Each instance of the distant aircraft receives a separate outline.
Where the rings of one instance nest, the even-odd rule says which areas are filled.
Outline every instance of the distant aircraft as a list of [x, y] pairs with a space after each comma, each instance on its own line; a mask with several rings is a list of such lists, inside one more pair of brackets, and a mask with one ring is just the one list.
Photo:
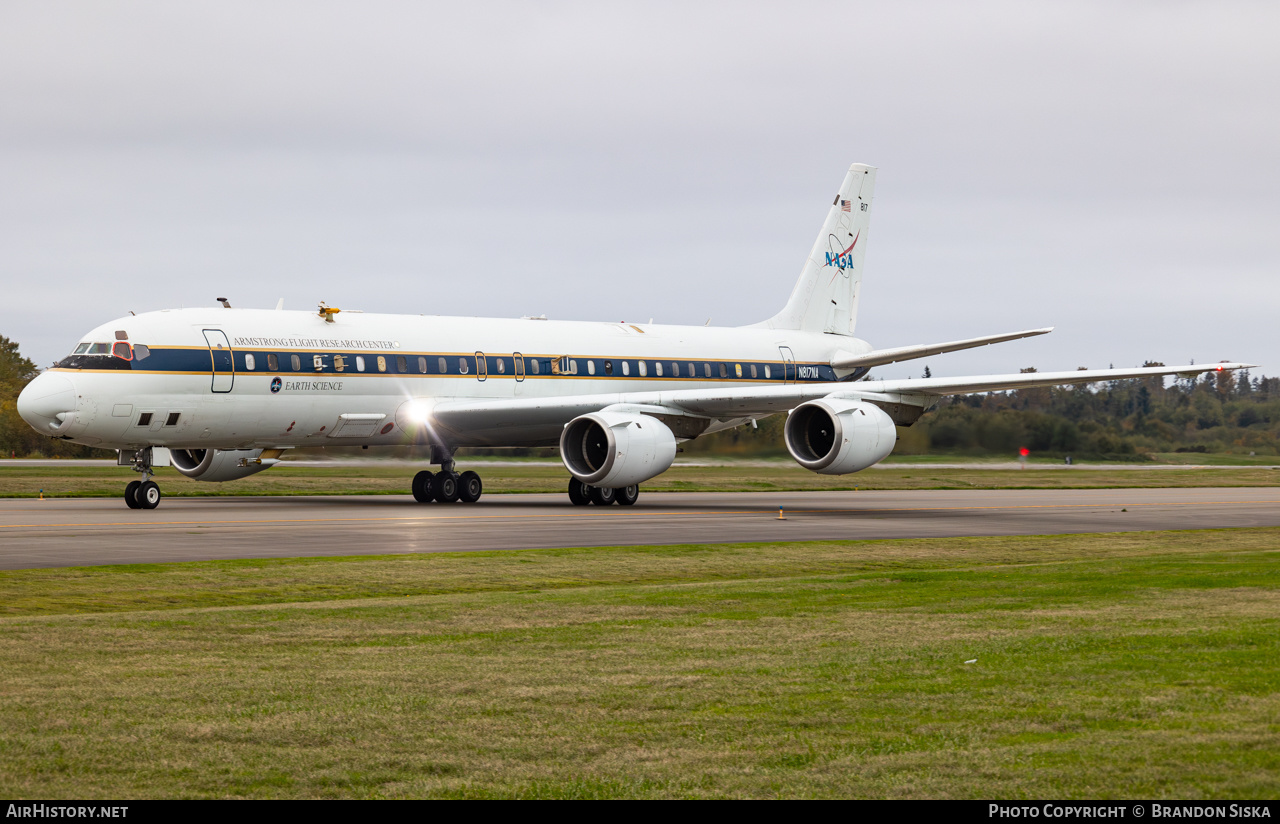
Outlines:
[[747, 327], [725, 328], [515, 319], [490, 319], [344, 312], [321, 303], [318, 312], [234, 309], [221, 297], [222, 308], [163, 310], [112, 320], [85, 335], [71, 354], [33, 380], [18, 397], [18, 412], [35, 430], [53, 437], [118, 451], [119, 461], [142, 474], [124, 490], [130, 508], [155, 508], [162, 497], [152, 469], [170, 464], [186, 477], [220, 483], [268, 469], [289, 449], [325, 446], [427, 446], [439, 472], [419, 471], [411, 483], [419, 502], [475, 502], [482, 494], [482, 480], [474, 471], [455, 472], [454, 453], [460, 447], [558, 446], [570, 476], [568, 493], [573, 504], [635, 504], [640, 484], [670, 468], [680, 442], [786, 411], [785, 446], [800, 466], [826, 475], [858, 472], [884, 459], [896, 445], [896, 426], [910, 426], [943, 395], [1245, 368], [1241, 363], [878, 381], [858, 380], [880, 365], [1048, 333], [1044, 328], [947, 342], [878, 350], [854, 335], [876, 169], [857, 163], [848, 170], [787, 304], [770, 319]]

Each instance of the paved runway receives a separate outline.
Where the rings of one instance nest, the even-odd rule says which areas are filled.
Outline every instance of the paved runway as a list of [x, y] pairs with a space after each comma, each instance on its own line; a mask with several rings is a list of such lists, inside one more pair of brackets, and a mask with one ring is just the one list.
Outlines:
[[[645, 493], [635, 507], [572, 507], [564, 495], [493, 495], [474, 505], [415, 504], [408, 496], [325, 497], [167, 498], [156, 511], [129, 510], [120, 499], [0, 500], [0, 569], [197, 560], [614, 545], [1004, 535], [1261, 526], [1280, 526], [1280, 488], [804, 492], [782, 493]], [[777, 520], [779, 504], [783, 506], [787, 520]]]

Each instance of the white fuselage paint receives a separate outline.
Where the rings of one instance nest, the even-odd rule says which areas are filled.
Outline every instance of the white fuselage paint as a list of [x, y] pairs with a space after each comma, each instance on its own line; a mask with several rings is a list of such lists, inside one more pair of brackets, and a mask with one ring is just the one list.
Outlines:
[[[144, 344], [154, 353], [128, 370], [54, 367], [35, 378], [56, 390], [69, 380], [75, 410], [47, 408], [47, 414], [73, 411], [73, 419], [53, 436], [115, 450], [147, 447], [249, 449], [356, 445], [385, 446], [433, 441], [446, 446], [530, 446], [556, 442], [546, 425], [526, 426], [517, 418], [479, 434], [423, 425], [433, 404], [462, 399], [547, 398], [656, 390], [765, 386], [846, 378], [852, 370], [833, 371], [829, 364], [835, 352], [859, 354], [872, 350], [864, 341], [845, 336], [753, 327], [725, 328], [639, 324], [340, 313], [330, 322], [311, 312], [217, 308], [166, 310], [118, 319], [89, 332], [82, 341], [114, 343], [122, 331], [131, 345]], [[234, 374], [214, 370], [209, 331], [224, 333], [236, 358]], [[429, 358], [429, 374], [399, 373], [396, 357]], [[544, 366], [563, 355], [578, 362], [576, 375], [547, 374]], [[490, 368], [482, 381], [474, 370], [476, 353], [503, 360], [504, 372]], [[588, 373], [587, 359], [616, 363], [613, 375]], [[707, 431], [739, 425], [749, 418], [713, 420]], [[148, 368], [172, 362], [182, 352], [187, 369]], [[469, 374], [456, 374], [458, 358], [471, 358]], [[523, 380], [515, 372], [517, 352], [526, 361]], [[446, 358], [453, 374], [438, 374], [437, 361]], [[268, 353], [280, 358], [279, 371], [268, 370]], [[290, 368], [293, 353], [302, 360], [300, 372]], [[254, 355], [254, 370], [245, 369], [245, 354]], [[529, 364], [534, 358], [544, 367], [535, 375]], [[384, 357], [388, 371], [378, 371], [377, 357]], [[672, 377], [672, 361], [680, 364], [680, 377]], [[334, 355], [342, 358], [342, 371], [334, 369]], [[689, 362], [697, 367], [694, 378], [686, 375]], [[727, 377], [719, 377], [719, 364], [726, 364]], [[356, 357], [364, 358], [364, 371], [356, 368]], [[313, 362], [320, 353], [322, 372]]]

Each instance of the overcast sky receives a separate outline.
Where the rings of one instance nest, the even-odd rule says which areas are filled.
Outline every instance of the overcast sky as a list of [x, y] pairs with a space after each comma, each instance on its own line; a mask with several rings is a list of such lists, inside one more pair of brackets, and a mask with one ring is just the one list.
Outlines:
[[[1280, 5], [1273, 3], [580, 3], [87, 3], [5, 0], [0, 12], [0, 330], [42, 366], [63, 355], [88, 328], [128, 312], [230, 301], [237, 306], [312, 308], [317, 302], [369, 311], [564, 318], [732, 325], [761, 321], [783, 305], [849, 163], [880, 167], [857, 334], [884, 348], [1054, 324], [1054, 335], [927, 360], [935, 375], [1188, 361], [1251, 360], [1280, 375], [1280, 166]], [[876, 370], [886, 378], [918, 374], [925, 361]]]

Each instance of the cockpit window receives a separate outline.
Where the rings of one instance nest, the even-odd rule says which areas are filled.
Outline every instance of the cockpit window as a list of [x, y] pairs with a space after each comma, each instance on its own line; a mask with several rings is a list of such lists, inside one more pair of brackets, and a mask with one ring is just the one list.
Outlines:
[[115, 344], [107, 343], [79, 343], [74, 352], [54, 365], [60, 368], [99, 370], [128, 370], [132, 368], [131, 362], [135, 354], [127, 341], [120, 341]]
[[146, 359], [150, 354], [149, 347], [143, 344], [138, 344], [133, 346], [134, 360], [139, 361]]

